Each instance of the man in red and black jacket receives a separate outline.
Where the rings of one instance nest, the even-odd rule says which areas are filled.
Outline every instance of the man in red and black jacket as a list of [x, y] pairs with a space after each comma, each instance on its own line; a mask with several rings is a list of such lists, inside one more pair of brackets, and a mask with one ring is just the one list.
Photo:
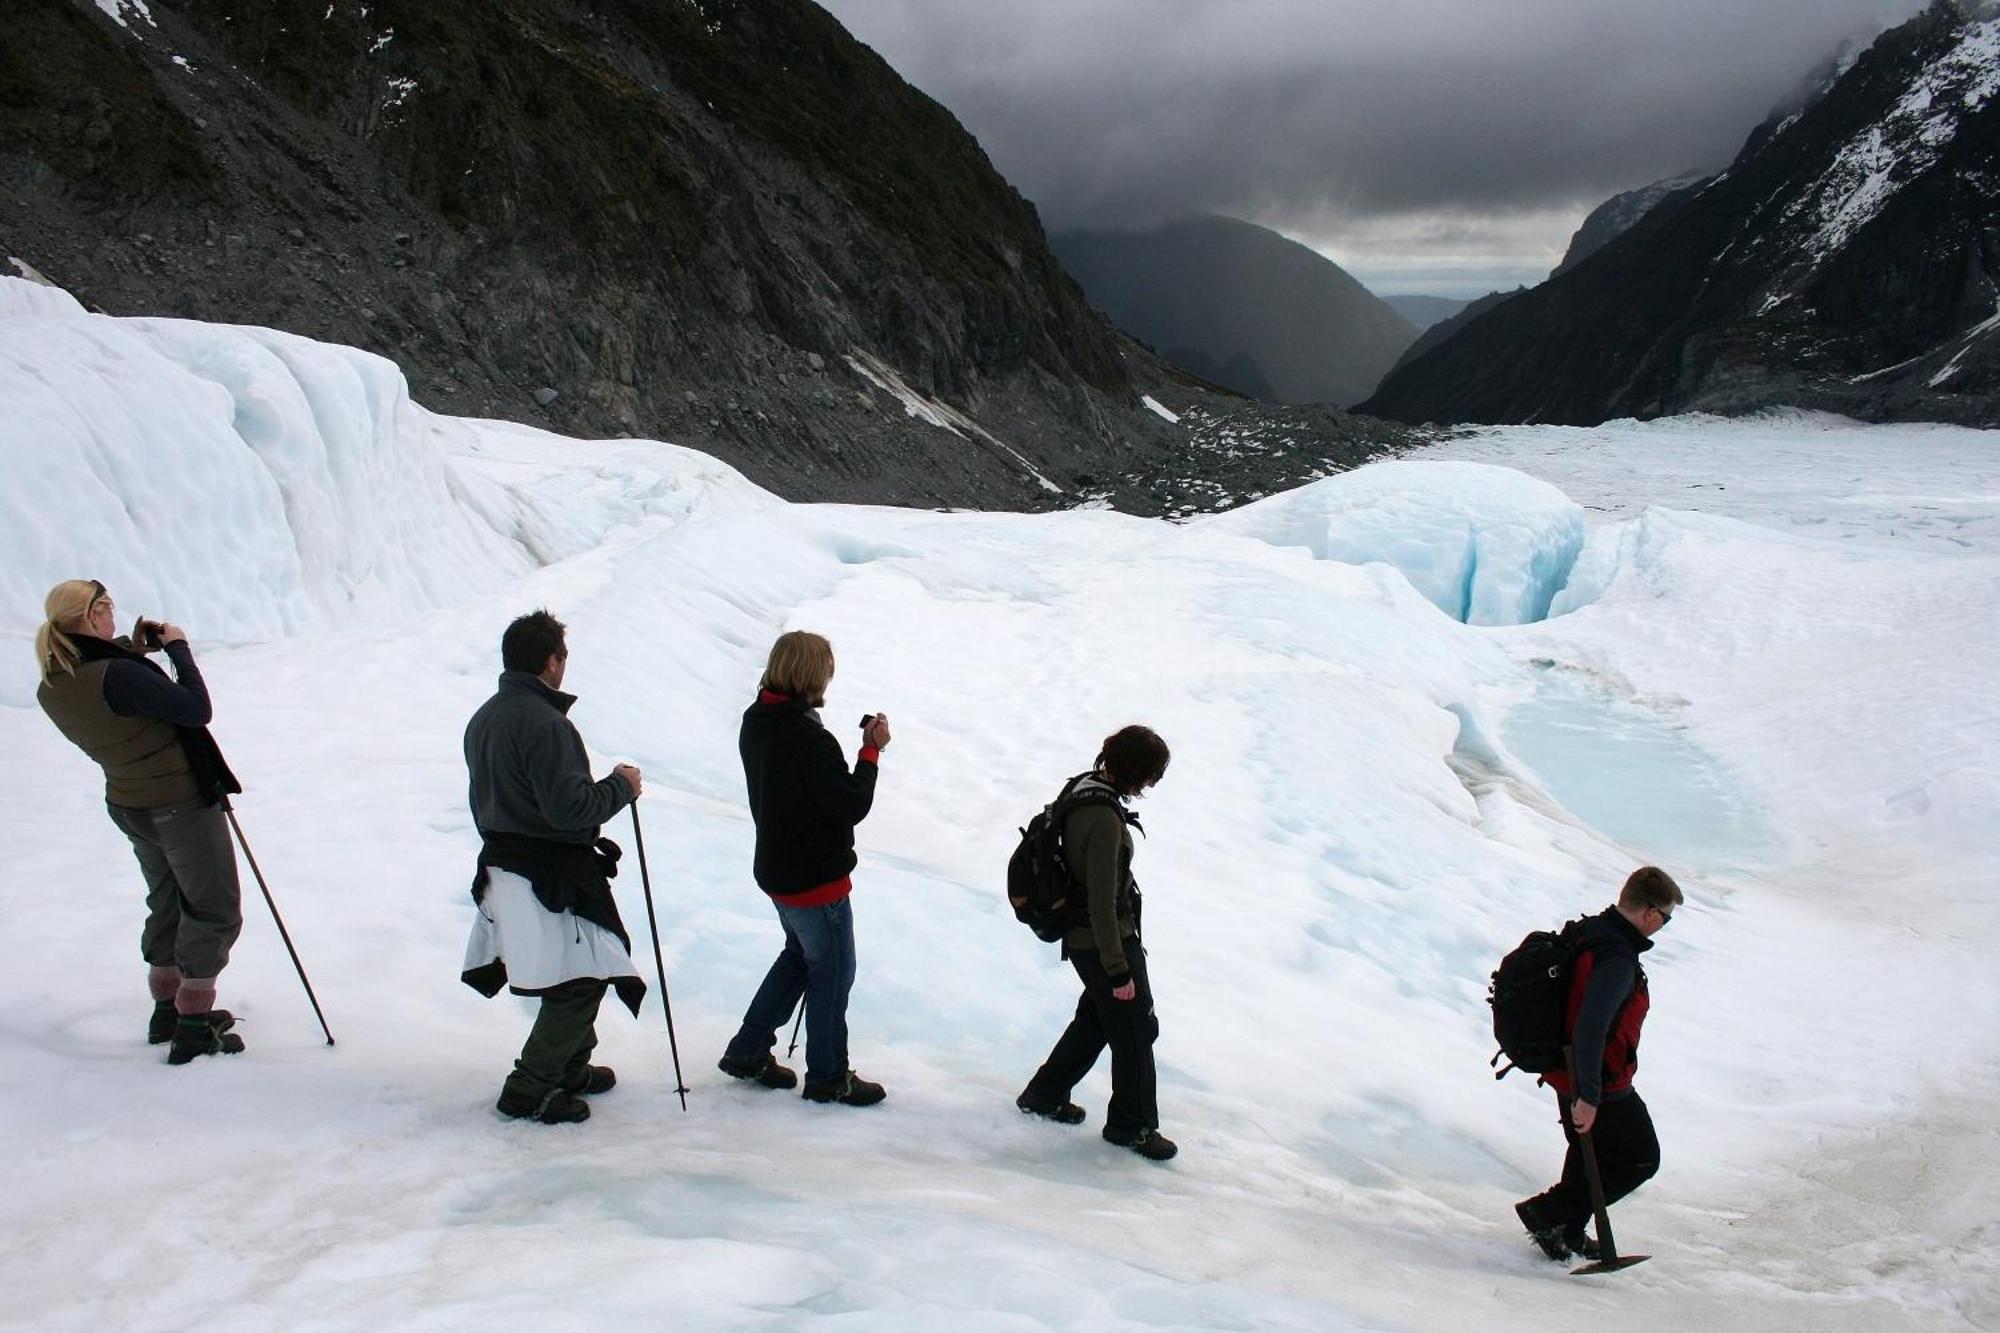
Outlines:
[[807, 1064], [803, 1096], [814, 1102], [864, 1106], [884, 1100], [883, 1086], [857, 1077], [849, 1064], [846, 1011], [856, 972], [851, 873], [856, 866], [855, 827], [871, 811], [881, 750], [891, 741], [886, 714], [870, 714], [864, 722], [861, 748], [850, 771], [837, 740], [822, 725], [819, 712], [836, 667], [830, 643], [818, 634], [791, 630], [774, 643], [755, 703], [744, 714], [739, 741], [749, 805], [756, 832], [753, 874], [779, 917], [785, 941], [718, 1065], [726, 1074], [770, 1088], [792, 1088], [798, 1077], [772, 1057], [777, 1030], [803, 997], [806, 1006]]
[[1641, 1030], [1650, 1006], [1646, 977], [1638, 956], [1653, 947], [1650, 937], [1666, 925], [1684, 898], [1677, 884], [1663, 870], [1648, 866], [1633, 872], [1615, 904], [1575, 926], [1573, 970], [1566, 1003], [1565, 1028], [1574, 1056], [1578, 1084], [1574, 1088], [1565, 1070], [1543, 1075], [1569, 1113], [1561, 1120], [1568, 1146], [1560, 1181], [1545, 1192], [1516, 1204], [1516, 1214], [1550, 1259], [1595, 1258], [1597, 1245], [1584, 1232], [1593, 1211], [1578, 1134], [1591, 1134], [1607, 1206], [1623, 1197], [1656, 1174], [1661, 1152], [1648, 1109], [1633, 1086]]

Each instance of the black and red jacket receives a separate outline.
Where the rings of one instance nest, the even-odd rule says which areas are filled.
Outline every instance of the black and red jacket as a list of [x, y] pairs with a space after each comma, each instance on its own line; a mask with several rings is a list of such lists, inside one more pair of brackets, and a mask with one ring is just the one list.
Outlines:
[[756, 827], [754, 877], [761, 890], [784, 904], [797, 907], [824, 905], [846, 897], [856, 863], [854, 828], [870, 811], [876, 782], [878, 751], [864, 744], [850, 773], [838, 742], [820, 722], [817, 711], [804, 699], [764, 690], [744, 715], [739, 741], [751, 814]]
[[1637, 1049], [1650, 1002], [1646, 976], [1637, 958], [1653, 944], [1613, 906], [1578, 923], [1573, 967], [1565, 1012], [1565, 1031], [1574, 1050], [1580, 1086], [1572, 1090], [1566, 1071], [1552, 1070], [1542, 1078], [1560, 1093], [1594, 1105], [1629, 1094], [1638, 1065]]

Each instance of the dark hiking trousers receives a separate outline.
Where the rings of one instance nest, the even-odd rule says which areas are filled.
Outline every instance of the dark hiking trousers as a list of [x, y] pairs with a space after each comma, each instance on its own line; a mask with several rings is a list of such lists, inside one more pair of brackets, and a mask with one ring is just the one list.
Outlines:
[[[1628, 1095], [1605, 1101], [1600, 1107], [1591, 1132], [1607, 1206], [1625, 1197], [1657, 1172], [1661, 1153], [1650, 1113], [1636, 1090]], [[1565, 1117], [1563, 1127], [1568, 1146], [1560, 1183], [1524, 1202], [1522, 1209], [1535, 1229], [1580, 1227], [1594, 1215], [1579, 1137]]]
[[575, 1083], [597, 1043], [594, 1022], [608, 983], [598, 978], [583, 978], [560, 984], [541, 993], [541, 1007], [513, 1071], [504, 1083], [502, 1096], [515, 1103], [533, 1105], [566, 1082]]
[[238, 872], [225, 814], [220, 807], [192, 799], [147, 809], [107, 805], [111, 819], [130, 841], [147, 885], [147, 917], [142, 934], [142, 956], [149, 965], [177, 968], [184, 978], [203, 980], [215, 978], [225, 966], [242, 926]]
[[1122, 1002], [1112, 996], [1113, 985], [1096, 950], [1072, 950], [1069, 958], [1084, 987], [1073, 1018], [1048, 1057], [1030, 1081], [1025, 1093], [1039, 1103], [1058, 1104], [1068, 1100], [1075, 1085], [1088, 1074], [1107, 1045], [1111, 1052], [1112, 1093], [1106, 1115], [1106, 1128], [1114, 1134], [1159, 1128], [1153, 1046], [1159, 1033], [1144, 951], [1135, 938], [1127, 938], [1124, 949], [1136, 990], [1134, 999]]

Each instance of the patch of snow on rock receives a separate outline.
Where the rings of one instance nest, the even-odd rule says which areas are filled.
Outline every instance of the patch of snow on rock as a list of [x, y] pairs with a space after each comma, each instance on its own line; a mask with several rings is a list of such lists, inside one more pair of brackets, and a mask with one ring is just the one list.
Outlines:
[[1952, 51], [1923, 72], [1880, 124], [1873, 126], [1843, 147], [1810, 199], [1815, 209], [1817, 230], [1806, 246], [1816, 261], [1840, 249], [1882, 209], [1903, 183], [1929, 168], [1953, 138], [1964, 118], [1980, 109], [2000, 88], [2000, 19], [1972, 25]]

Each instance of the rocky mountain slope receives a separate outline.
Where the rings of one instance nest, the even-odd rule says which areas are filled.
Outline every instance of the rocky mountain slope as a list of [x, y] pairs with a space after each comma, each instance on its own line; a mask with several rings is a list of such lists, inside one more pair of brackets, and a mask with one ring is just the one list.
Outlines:
[[1455, 335], [1461, 329], [1502, 302], [1525, 292], [1526, 287], [1518, 287], [1510, 291], [1494, 291], [1463, 304], [1459, 311], [1425, 328], [1416, 341], [1407, 348], [1395, 364], [1397, 369], [1420, 358]]
[[1667, 178], [1613, 196], [1591, 211], [1573, 234], [1563, 257], [1551, 274], [1556, 276], [1572, 268], [1634, 225], [1648, 212], [1669, 195], [1705, 182], [1713, 173], [1690, 172]]
[[[271, 325], [380, 352], [404, 366], [418, 400], [448, 412], [516, 418], [574, 434], [664, 437], [715, 453], [789, 497], [1012, 506], [1072, 503], [1105, 477], [1174, 475], [1190, 445], [1189, 430], [1144, 407], [1142, 395], [1227, 416], [1245, 408], [1161, 364], [1094, 313], [1049, 252], [1037, 217], [953, 118], [806, 0], [12, 0], [0, 60], [0, 256], [38, 271], [100, 309]], [[1375, 446], [1345, 418], [1299, 443], [1316, 466]], [[1147, 491], [1113, 488], [1112, 502], [1154, 508]]]
[[1402, 420], [1588, 423], [1696, 410], [1742, 412], [1782, 405], [1832, 410], [1863, 418], [2000, 424], [2000, 49], [2000, 17], [1991, 5], [1941, 0], [1922, 15], [1884, 34], [1807, 107], [1757, 131], [1728, 170], [1706, 186], [1669, 196], [1626, 232], [1575, 267], [1467, 322], [1454, 336], [1391, 374], [1363, 410]]
[[1366, 396], [1418, 333], [1414, 326], [1327, 258], [1266, 228], [1227, 217], [1185, 219], [1142, 231], [1058, 231], [1050, 243], [1095, 307], [1172, 363], [1207, 379], [1262, 400], [1287, 404], [1350, 404]]

